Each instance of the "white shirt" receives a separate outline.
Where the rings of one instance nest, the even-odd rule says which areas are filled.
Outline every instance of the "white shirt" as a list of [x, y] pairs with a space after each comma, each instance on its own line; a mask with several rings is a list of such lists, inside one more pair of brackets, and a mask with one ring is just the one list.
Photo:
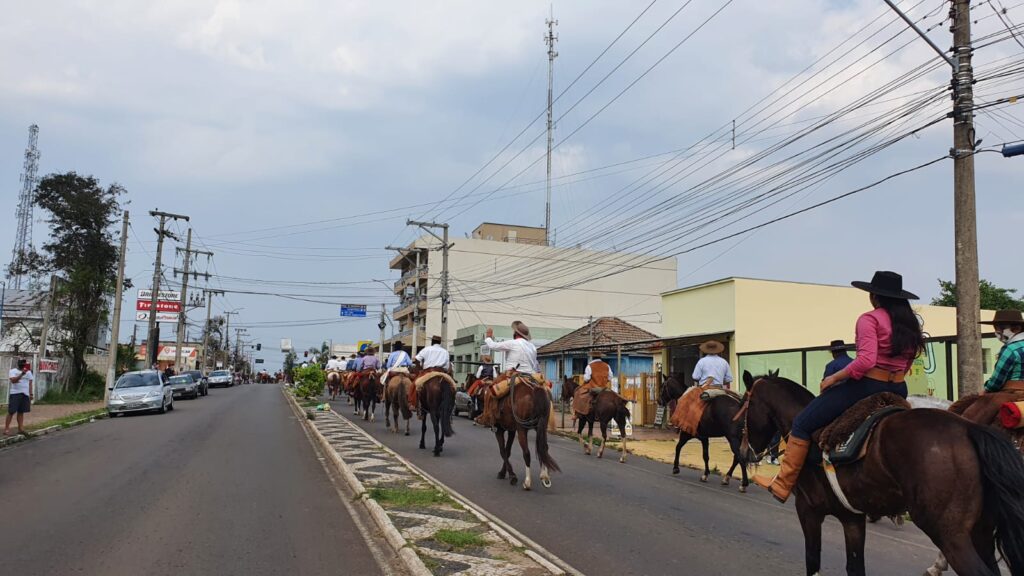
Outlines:
[[726, 360], [716, 355], [707, 355], [700, 359], [696, 365], [692, 376], [699, 386], [709, 378], [713, 378], [712, 385], [720, 387], [733, 381], [730, 365]]
[[450, 359], [448, 351], [439, 344], [434, 344], [421, 350], [416, 356], [416, 358], [424, 369], [431, 368], [442, 368], [447, 369], [450, 363]]
[[9, 394], [14, 394], [21, 393], [27, 396], [30, 392], [29, 385], [30, 381], [34, 380], [34, 376], [30, 370], [25, 373], [17, 382], [13, 382], [13, 378], [18, 377], [21, 373], [20, 369], [14, 368], [9, 371], [9, 378], [11, 378]]
[[340, 360], [336, 359], [330, 359], [326, 366], [326, 370], [329, 371], [336, 370], [340, 371], [345, 369], [346, 364]]
[[[584, 382], [589, 382], [591, 378], [592, 374], [590, 365], [601, 360], [593, 360], [586, 366], [584, 374]], [[610, 382], [614, 382], [614, 375], [612, 371], [609, 366], [609, 370], [608, 377]]]
[[524, 373], [540, 373], [537, 357], [537, 348], [529, 341], [522, 338], [498, 342], [487, 336], [484, 344], [491, 350], [506, 351], [504, 362], [501, 367], [501, 372], [516, 371]]

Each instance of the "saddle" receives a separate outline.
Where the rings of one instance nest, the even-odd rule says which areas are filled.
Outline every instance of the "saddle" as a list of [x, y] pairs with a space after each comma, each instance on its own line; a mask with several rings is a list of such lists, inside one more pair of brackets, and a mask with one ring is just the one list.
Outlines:
[[711, 387], [701, 392], [700, 397], [701, 400], [707, 403], [719, 397], [729, 397], [742, 404], [742, 398], [735, 392], [717, 387]]
[[883, 392], [861, 400], [850, 408], [832, 423], [813, 435], [815, 443], [820, 450], [825, 462], [835, 466], [839, 466], [856, 462], [863, 458], [866, 453], [870, 438], [877, 424], [890, 415], [910, 409], [910, 404], [901, 396], [888, 392]]

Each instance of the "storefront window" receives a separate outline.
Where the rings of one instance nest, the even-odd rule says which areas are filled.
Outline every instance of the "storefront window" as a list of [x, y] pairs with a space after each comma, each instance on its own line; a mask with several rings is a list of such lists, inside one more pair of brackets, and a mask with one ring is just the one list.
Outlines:
[[909, 395], [928, 395], [943, 398], [947, 398], [946, 344], [942, 342], [928, 342], [923, 354], [916, 358], [906, 379]]
[[[779, 376], [795, 381], [803, 385], [803, 376], [802, 353], [797, 351], [795, 352], [769, 353], [744, 355], [739, 356], [740, 375], [736, 375], [737, 380], [741, 380], [743, 371], [748, 371], [755, 376], [765, 375], [770, 371], [779, 370]], [[738, 388], [742, 389], [742, 384], [738, 384]]]

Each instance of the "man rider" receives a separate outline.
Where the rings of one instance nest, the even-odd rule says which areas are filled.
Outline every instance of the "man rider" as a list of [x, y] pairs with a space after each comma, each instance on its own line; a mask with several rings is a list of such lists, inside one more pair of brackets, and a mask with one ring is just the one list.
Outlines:
[[726, 349], [721, 342], [711, 340], [700, 345], [699, 350], [704, 355], [697, 363], [692, 375], [693, 379], [699, 386], [708, 385], [728, 389], [733, 380], [729, 363], [719, 355]]
[[992, 325], [998, 338], [1003, 344], [991, 377], [984, 385], [985, 393], [992, 393], [1004, 391], [1024, 392], [1024, 316], [1019, 310], [998, 310], [991, 321], [980, 323]]
[[341, 361], [340, 361], [336, 355], [332, 355], [329, 360], [326, 366], [326, 372], [339, 372], [345, 369], [345, 364]]
[[[540, 372], [536, 347], [530, 340], [530, 330], [521, 320], [512, 322], [513, 340], [497, 341], [493, 340], [493, 329], [489, 326], [486, 331], [485, 346], [492, 351], [501, 351], [505, 352], [502, 368], [503, 375], [497, 379], [502, 380], [517, 374], [532, 375]], [[479, 424], [490, 427], [494, 426], [497, 415], [497, 400], [491, 395], [486, 395], [485, 400], [484, 413], [476, 420]]]
[[361, 371], [376, 370], [381, 366], [379, 358], [376, 357], [376, 349], [373, 347], [368, 347], [359, 367]]
[[388, 377], [392, 372], [401, 373], [408, 373], [411, 366], [412, 362], [407, 352], [405, 352], [402, 342], [394, 342], [392, 351], [389, 355], [385, 366], [386, 370], [381, 377], [381, 383], [386, 384]]
[[830, 344], [830, 350], [833, 360], [828, 363], [825, 368], [823, 378], [826, 378], [837, 373], [847, 367], [853, 360], [847, 352], [847, 346], [843, 340], [833, 340]]
[[[417, 354], [415, 358], [423, 371], [433, 370], [448, 373], [450, 369], [450, 356], [447, 350], [441, 346], [442, 340], [440, 336], [435, 335], [431, 337], [431, 345], [424, 348]], [[418, 400], [417, 387], [413, 386], [409, 392], [409, 402], [411, 406], [415, 408]]]
[[577, 421], [577, 414], [589, 415], [593, 401], [602, 390], [610, 388], [611, 383], [614, 379], [614, 375], [609, 365], [603, 361], [603, 354], [599, 351], [591, 351], [589, 355], [592, 359], [585, 368], [583, 384], [574, 391], [572, 421]]

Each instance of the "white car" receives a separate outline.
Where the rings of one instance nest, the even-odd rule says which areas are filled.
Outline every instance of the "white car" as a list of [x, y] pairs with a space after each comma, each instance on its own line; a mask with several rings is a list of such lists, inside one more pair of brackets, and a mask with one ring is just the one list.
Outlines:
[[229, 370], [215, 370], [208, 375], [207, 380], [209, 388], [222, 386], [229, 387], [234, 385], [234, 380], [232, 374]]
[[132, 412], [155, 411], [162, 414], [173, 409], [173, 399], [172, 390], [159, 371], [152, 370], [127, 372], [120, 377], [112, 388], [107, 405], [108, 414], [112, 417], [122, 413]]

